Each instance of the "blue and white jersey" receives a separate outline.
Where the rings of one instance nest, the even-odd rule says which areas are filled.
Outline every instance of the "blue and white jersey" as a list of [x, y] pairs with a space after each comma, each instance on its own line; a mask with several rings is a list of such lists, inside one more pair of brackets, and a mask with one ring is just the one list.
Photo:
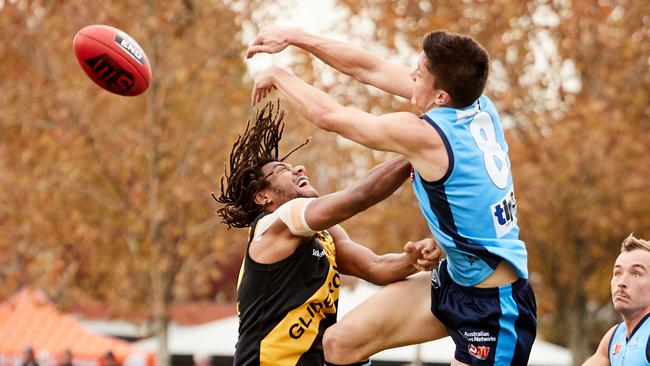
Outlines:
[[608, 350], [608, 357], [612, 366], [634, 365], [635, 366], [650, 366], [650, 321], [648, 320], [650, 314], [647, 314], [639, 323], [632, 332], [629, 338], [627, 336], [627, 328], [625, 322], [620, 323], [616, 328], [609, 343]]
[[431, 231], [445, 250], [448, 260], [448, 270], [453, 281], [463, 286], [473, 286], [481, 282], [491, 274], [501, 260], [505, 260], [511, 264], [521, 278], [528, 279], [526, 247], [518, 237], [519, 232], [516, 215], [517, 208], [513, 187], [508, 150], [499, 116], [494, 105], [485, 95], [470, 106], [462, 109], [443, 107], [434, 108], [421, 116], [438, 131], [445, 145], [449, 159], [449, 167], [445, 176], [436, 182], [427, 182], [414, 170], [414, 189], [422, 211], [428, 222]]

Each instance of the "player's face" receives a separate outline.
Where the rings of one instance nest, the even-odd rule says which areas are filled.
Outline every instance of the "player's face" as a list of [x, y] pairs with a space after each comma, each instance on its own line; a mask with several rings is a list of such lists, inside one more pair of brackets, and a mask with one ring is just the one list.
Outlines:
[[292, 199], [302, 197], [317, 197], [318, 194], [315, 188], [310, 185], [304, 166], [301, 165], [295, 166], [282, 162], [274, 161], [263, 166], [262, 171], [270, 185], [265, 192], [271, 200], [279, 205]]
[[418, 58], [416, 68], [410, 72], [410, 76], [413, 81], [413, 89], [411, 99], [411, 104], [422, 111], [427, 111], [434, 107], [443, 105], [448, 102], [448, 95], [445, 91], [434, 88], [435, 81], [435, 77], [431, 74], [427, 68], [428, 61], [424, 52], [422, 52]]
[[643, 313], [650, 309], [650, 252], [642, 249], [636, 249], [631, 251], [621, 253], [615, 262], [611, 284], [612, 300], [615, 310], [624, 315], [632, 315], [641, 312]]

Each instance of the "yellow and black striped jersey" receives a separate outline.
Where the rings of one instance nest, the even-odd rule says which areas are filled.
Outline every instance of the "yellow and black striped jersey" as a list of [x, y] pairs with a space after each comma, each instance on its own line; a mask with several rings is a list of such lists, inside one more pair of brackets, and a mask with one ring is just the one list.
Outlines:
[[[273, 264], [261, 264], [254, 261], [248, 254], [248, 246], [240, 272], [237, 293], [237, 299], [239, 322], [239, 334], [234, 361], [234, 366], [245, 366], [258, 365], [264, 366], [323, 365], [322, 336], [326, 329], [335, 323], [339, 296], [340, 278], [336, 265], [334, 242], [327, 231], [321, 231], [297, 248], [293, 254], [281, 261]], [[251, 226], [251, 234], [255, 231], [256, 220]]]

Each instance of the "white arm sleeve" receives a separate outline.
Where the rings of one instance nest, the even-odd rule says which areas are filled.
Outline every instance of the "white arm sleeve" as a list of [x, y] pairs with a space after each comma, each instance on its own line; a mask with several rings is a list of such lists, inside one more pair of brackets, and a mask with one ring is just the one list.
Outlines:
[[294, 235], [306, 237], [309, 237], [317, 233], [307, 225], [305, 218], [305, 212], [307, 207], [315, 198], [297, 198], [287, 202], [278, 208], [273, 214], [280, 218]]

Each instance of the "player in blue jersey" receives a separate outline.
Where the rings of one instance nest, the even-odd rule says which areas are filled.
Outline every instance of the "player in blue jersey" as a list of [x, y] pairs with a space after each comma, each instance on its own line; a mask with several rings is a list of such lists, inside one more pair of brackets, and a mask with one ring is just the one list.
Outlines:
[[582, 366], [620, 366], [624, 365], [645, 366], [650, 366], [650, 319], [650, 281], [650, 241], [638, 239], [631, 235], [622, 242], [621, 252], [615, 261], [611, 283], [612, 302], [616, 311], [621, 314], [623, 321], [609, 330], [603, 337], [595, 354], [585, 362]]
[[414, 191], [432, 232], [443, 247], [447, 257], [429, 279], [421, 276], [386, 287], [327, 331], [324, 340], [326, 360], [334, 364], [348, 364], [362, 360], [383, 349], [440, 338], [450, 334], [456, 345], [454, 365], [526, 365], [536, 333], [536, 306], [533, 292], [527, 280], [527, 254], [524, 243], [518, 239], [517, 210], [506, 141], [496, 108], [488, 98], [482, 95], [488, 78], [489, 57], [485, 49], [470, 37], [442, 31], [430, 32], [424, 38], [416, 69], [392, 64], [373, 54], [355, 46], [306, 33], [296, 28], [269, 27], [262, 29], [248, 50], [247, 58], [261, 52], [276, 53], [291, 45], [305, 49], [336, 69], [360, 81], [409, 100], [422, 114], [402, 112], [376, 116], [354, 108], [342, 106], [325, 93], [312, 87], [281, 68], [269, 68], [256, 76], [251, 103], [257, 103], [275, 88], [306, 118], [322, 129], [334, 132], [373, 149], [399, 153], [408, 158], [414, 168]]

